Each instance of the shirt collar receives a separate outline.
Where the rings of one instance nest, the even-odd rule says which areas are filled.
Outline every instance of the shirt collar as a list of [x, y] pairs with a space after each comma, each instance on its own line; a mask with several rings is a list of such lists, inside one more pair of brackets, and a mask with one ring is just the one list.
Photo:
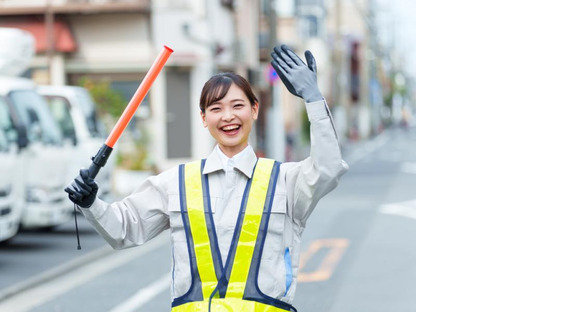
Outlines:
[[230, 159], [229, 157], [222, 152], [220, 148], [216, 145], [214, 149], [217, 153], [221, 161], [223, 169], [227, 171], [227, 165], [229, 160], [232, 164], [235, 164], [236, 156], [237, 156], [241, 153], [239, 153]]
[[[251, 178], [253, 171], [255, 165], [257, 160], [257, 157], [252, 147], [249, 144], [244, 150], [232, 157], [234, 161], [234, 168], [236, 168], [245, 175], [249, 178]], [[210, 154], [206, 160], [205, 166], [203, 170], [203, 174], [208, 174], [220, 170], [225, 170], [220, 154], [221, 153], [223, 154], [217, 145], [216, 145], [214, 149]], [[227, 161], [227, 155], [226, 157], [226, 163]]]

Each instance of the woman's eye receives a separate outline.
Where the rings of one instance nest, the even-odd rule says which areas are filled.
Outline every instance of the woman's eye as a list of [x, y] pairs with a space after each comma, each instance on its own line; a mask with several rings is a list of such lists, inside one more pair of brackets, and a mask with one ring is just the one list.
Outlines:
[[215, 108], [211, 108], [210, 111], [215, 112], [219, 111], [219, 108], [217, 107], [213, 107]]
[[233, 106], [236, 108], [241, 108], [245, 106], [242, 104], [237, 104]]

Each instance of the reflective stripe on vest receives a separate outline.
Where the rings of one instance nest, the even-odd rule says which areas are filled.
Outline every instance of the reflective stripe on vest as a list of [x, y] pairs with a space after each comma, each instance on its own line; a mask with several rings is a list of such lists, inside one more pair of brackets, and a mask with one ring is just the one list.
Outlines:
[[260, 312], [297, 311], [291, 305], [263, 294], [258, 288], [258, 271], [269, 219], [280, 164], [271, 159], [259, 158], [251, 178], [247, 183], [229, 253], [225, 266], [222, 265], [213, 218], [209, 194], [208, 176], [202, 174], [205, 160], [197, 161], [180, 166], [180, 192], [182, 217], [187, 241], [191, 267], [192, 285], [186, 294], [174, 300], [172, 312], [193, 311], [210, 311]]

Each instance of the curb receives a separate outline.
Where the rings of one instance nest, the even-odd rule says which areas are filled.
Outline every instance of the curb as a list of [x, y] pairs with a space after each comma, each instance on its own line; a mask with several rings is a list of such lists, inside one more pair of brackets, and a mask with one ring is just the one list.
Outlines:
[[55, 278], [56, 277], [99, 259], [116, 251], [109, 246], [106, 245], [89, 253], [46, 271], [40, 274], [18, 283], [0, 290], [0, 302], [23, 291], [24, 291]]

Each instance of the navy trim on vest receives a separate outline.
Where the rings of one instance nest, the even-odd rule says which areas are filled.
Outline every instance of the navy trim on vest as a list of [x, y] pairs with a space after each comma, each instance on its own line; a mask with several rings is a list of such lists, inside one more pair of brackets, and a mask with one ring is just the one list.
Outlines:
[[227, 259], [225, 265], [225, 274], [223, 274], [218, 283], [218, 288], [221, 296], [224, 298], [226, 293], [233, 265], [232, 264], [234, 258], [237, 245], [241, 231], [244, 216], [250, 188], [252, 183], [257, 162], [256, 163], [252, 172], [252, 177], [248, 180], [245, 188], [235, 229], [233, 235]]
[[181, 164], [179, 167], [179, 180], [180, 206], [181, 214], [184, 226], [184, 231], [186, 238], [190, 262], [190, 270], [192, 281], [191, 285], [188, 291], [182, 296], [174, 299], [172, 303], [172, 307], [178, 306], [193, 301], [203, 301], [203, 295], [201, 285], [201, 280], [197, 269], [197, 265], [195, 255], [193, 248], [194, 244], [190, 229], [189, 219], [187, 210], [185, 184], [185, 176], [184, 178], [185, 165]]
[[276, 161], [272, 169], [271, 177], [269, 182], [268, 191], [264, 208], [263, 215], [258, 236], [256, 240], [256, 244], [248, 276], [246, 287], [244, 292], [243, 299], [254, 301], [277, 307], [284, 310], [296, 312], [296, 309], [290, 304], [266, 295], [259, 289], [258, 280], [259, 269], [260, 265], [269, 223], [274, 196], [280, 170], [280, 163]]
[[211, 200], [209, 190], [208, 174], [203, 175], [203, 168], [204, 168], [206, 159], [202, 159], [201, 166], [202, 187], [205, 217], [208, 234], [210, 245], [210, 249], [212, 252], [212, 256], [216, 278], [219, 280], [223, 274], [223, 266], [222, 262], [221, 253], [219, 247], [213, 214], [211, 208]]

